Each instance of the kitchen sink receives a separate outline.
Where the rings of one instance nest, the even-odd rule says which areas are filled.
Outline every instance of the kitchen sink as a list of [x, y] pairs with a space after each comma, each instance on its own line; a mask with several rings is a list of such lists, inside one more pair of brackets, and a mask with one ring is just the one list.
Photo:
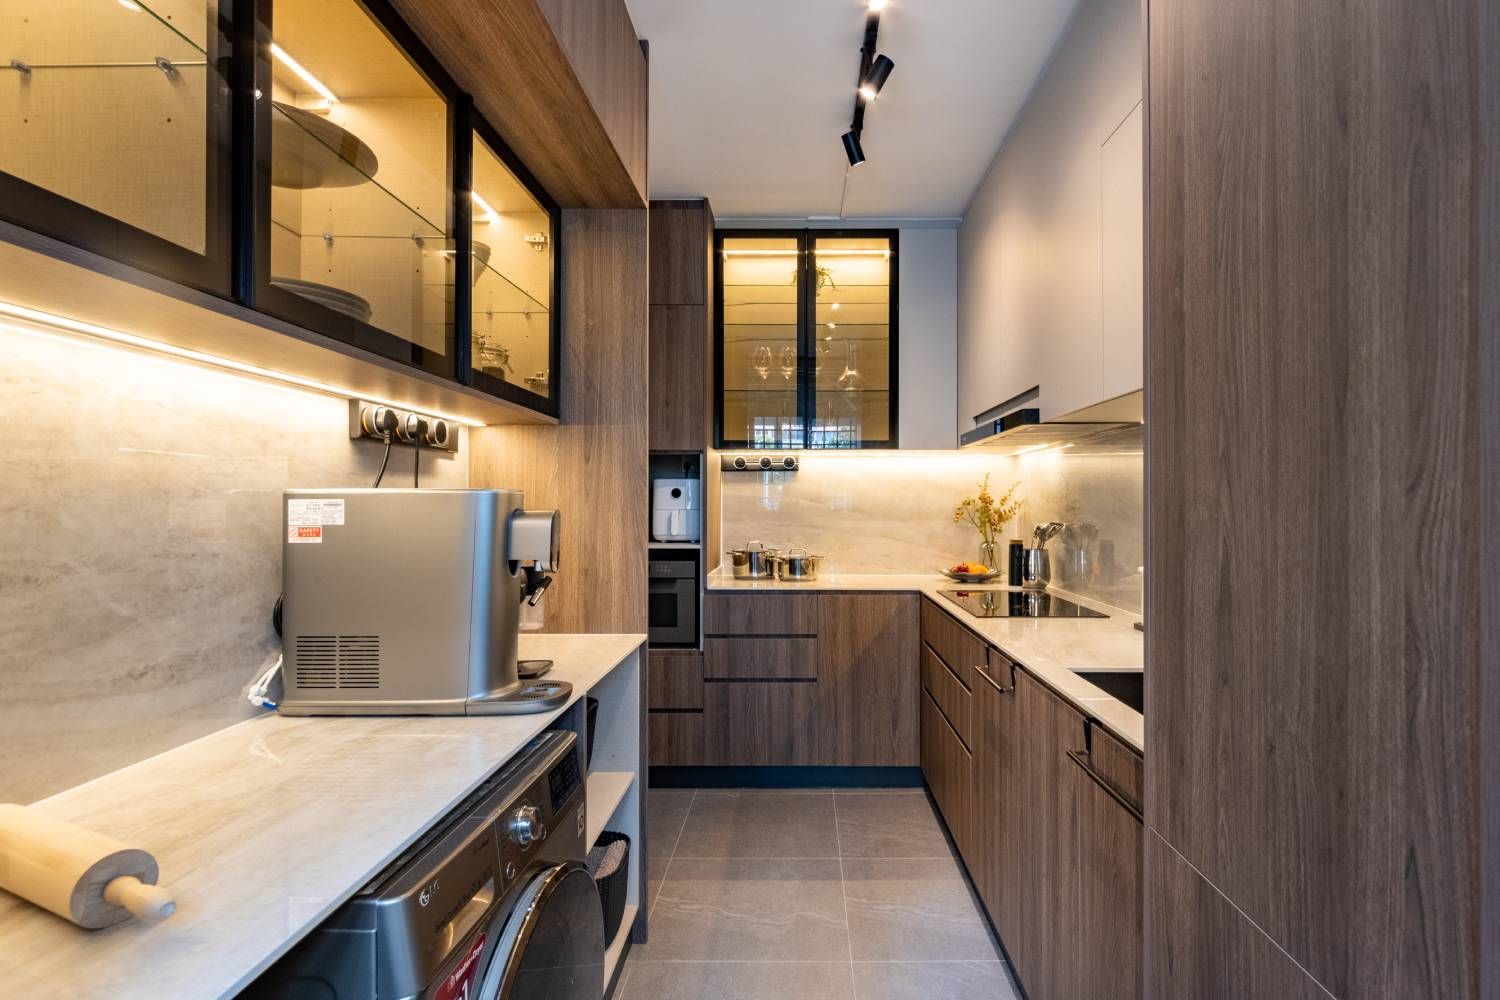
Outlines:
[[1143, 671], [1075, 671], [1076, 676], [1093, 684], [1138, 712], [1143, 712]]

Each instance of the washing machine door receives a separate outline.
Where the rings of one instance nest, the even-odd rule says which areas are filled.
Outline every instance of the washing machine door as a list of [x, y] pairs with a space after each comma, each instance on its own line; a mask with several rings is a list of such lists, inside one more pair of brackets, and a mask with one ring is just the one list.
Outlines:
[[570, 861], [540, 871], [526, 887], [510, 915], [475, 996], [476, 1000], [600, 1000], [604, 989], [604, 950], [602, 905], [593, 879], [581, 865]]

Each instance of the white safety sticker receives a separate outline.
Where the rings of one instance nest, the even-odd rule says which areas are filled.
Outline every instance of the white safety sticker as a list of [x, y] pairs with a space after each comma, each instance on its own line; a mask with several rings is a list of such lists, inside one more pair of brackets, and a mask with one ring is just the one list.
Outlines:
[[345, 501], [341, 499], [292, 499], [287, 502], [287, 526], [310, 526], [343, 525], [345, 521]]

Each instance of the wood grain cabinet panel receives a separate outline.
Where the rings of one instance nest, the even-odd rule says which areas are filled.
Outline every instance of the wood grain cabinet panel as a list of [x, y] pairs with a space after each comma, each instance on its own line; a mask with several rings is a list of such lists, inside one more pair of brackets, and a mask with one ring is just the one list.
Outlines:
[[704, 306], [662, 305], [653, 303], [650, 307], [649, 384], [650, 388], [649, 439], [652, 451], [703, 451], [708, 440], [708, 386], [703, 374], [707, 362], [707, 339], [709, 335], [709, 319]]
[[1073, 802], [1065, 792], [1076, 768], [1066, 751], [1084, 747], [1084, 717], [1025, 671], [1017, 671], [1015, 693], [1020, 745], [1021, 794], [1016, 804], [1021, 814], [1020, 831], [1025, 857], [1019, 884], [1021, 921], [1006, 942], [1019, 978], [1030, 997], [1069, 997], [1074, 975], [1069, 966], [1079, 961], [1083, 943], [1075, 935], [1077, 917], [1075, 868], [1080, 862]]
[[1024, 753], [1012, 670], [997, 671], [992, 668], [991, 674], [979, 680], [974, 690], [975, 833], [973, 851], [975, 858], [968, 864], [983, 903], [1006, 948], [1014, 949], [1020, 938], [1020, 929], [1026, 918], [1022, 897], [1022, 885], [1027, 877], [1030, 853], [1024, 838]]
[[713, 216], [706, 200], [651, 201], [650, 301], [654, 304], [690, 305], [707, 306], [709, 302], [713, 225]]
[[1225, 897], [1214, 888], [1155, 832], [1147, 833], [1145, 849], [1147, 882], [1144, 915], [1146, 932], [1144, 994], [1155, 1000], [1199, 1000], [1208, 996], [1221, 1000], [1328, 1000], [1329, 994]]
[[1061, 925], [1054, 929], [1058, 934], [1072, 934], [1087, 947], [1066, 946], [1062, 951], [1051, 950], [1052, 980], [1062, 985], [1058, 996], [1128, 998], [1142, 996], [1142, 952], [1143, 826], [1138, 813], [1092, 767], [1092, 755], [1070, 754], [1059, 794], [1067, 797], [1061, 856]]
[[703, 712], [680, 711], [651, 711], [646, 715], [649, 732], [649, 764], [657, 766], [693, 766], [705, 763], [705, 716]]
[[818, 680], [818, 640], [813, 638], [745, 637], [710, 637], [704, 641], [704, 676], [713, 679], [740, 679], [751, 680], [790, 679]]
[[652, 650], [648, 656], [648, 704], [650, 709], [703, 709], [703, 697], [704, 655], [698, 651]]
[[931, 599], [923, 597], [921, 609], [921, 637], [949, 667], [965, 688], [972, 688], [974, 672], [984, 672], [987, 659], [987, 646], [983, 641]]
[[706, 636], [809, 636], [817, 634], [819, 594], [734, 593], [710, 593], [704, 597], [704, 630]]
[[922, 686], [933, 699], [966, 748], [973, 749], [972, 728], [972, 694], [928, 645], [923, 642], [920, 653]]
[[1092, 769], [1100, 777], [1134, 809], [1138, 812], [1144, 812], [1144, 763], [1141, 755], [1118, 738], [1097, 724], [1091, 724], [1089, 743], [1090, 749], [1089, 756]]
[[973, 764], [972, 757], [931, 697], [924, 692], [921, 701], [921, 765], [925, 779], [939, 810], [960, 853], [966, 860], [973, 856], [971, 832], [974, 826], [973, 807]]
[[[1500, 179], [1493, 153], [1500, 130], [1500, 23], [1493, 0], [1433, 0], [1360, 9], [1326, 4], [1151, 0], [1148, 26], [1148, 262], [1146, 607], [1148, 825], [1335, 997], [1470, 997], [1500, 994], [1500, 981], [1481, 982], [1485, 963], [1500, 978], [1495, 911], [1497, 839], [1479, 836], [1500, 784], [1486, 778], [1496, 757], [1497, 515], [1500, 292]], [[1165, 960], [1222, 962], [1215, 995], [1297, 995], [1246, 986], [1269, 951], [1224, 943], [1202, 891], [1181, 893]], [[1298, 585], [1274, 587], [1295, 552]], [[1428, 553], [1443, 553], [1440, 572], [1419, 570]], [[1165, 995], [1189, 995], [1179, 985], [1153, 977]]]
[[795, 681], [712, 681], [705, 683], [705, 763], [709, 765], [824, 765], [833, 763], [832, 729], [823, 708], [821, 685], [815, 682]]
[[819, 682], [826, 685], [834, 716], [836, 760], [847, 766], [916, 766], [919, 762], [918, 596], [906, 594], [820, 594], [817, 647]]

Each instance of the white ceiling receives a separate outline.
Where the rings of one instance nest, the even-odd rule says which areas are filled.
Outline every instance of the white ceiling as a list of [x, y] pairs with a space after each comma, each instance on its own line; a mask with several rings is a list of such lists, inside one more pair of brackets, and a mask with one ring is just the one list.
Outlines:
[[[839, 138], [851, 121], [866, 0], [627, 0], [638, 34], [650, 44], [649, 192], [652, 198], [708, 196], [718, 217], [797, 217], [840, 214], [847, 161]], [[851, 218], [959, 218], [1066, 25], [1077, 0], [891, 0], [882, 15], [878, 46], [896, 65], [880, 99], [867, 109], [863, 143], [868, 162], [849, 171], [843, 214]]]

